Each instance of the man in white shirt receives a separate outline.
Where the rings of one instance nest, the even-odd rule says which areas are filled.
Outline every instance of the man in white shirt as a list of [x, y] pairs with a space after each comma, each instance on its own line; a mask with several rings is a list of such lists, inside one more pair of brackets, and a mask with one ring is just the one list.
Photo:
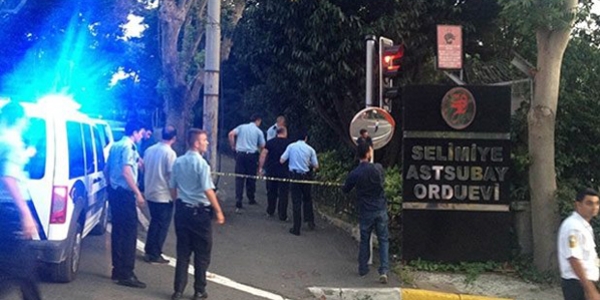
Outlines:
[[163, 264], [170, 262], [162, 256], [162, 250], [168, 231], [170, 225], [173, 212], [173, 204], [168, 183], [173, 164], [177, 156], [171, 145], [176, 141], [177, 131], [173, 126], [165, 126], [162, 131], [162, 141], [148, 148], [144, 153], [145, 174], [144, 179], [144, 184], [145, 188], [144, 195], [147, 201], [151, 217], [145, 248], [145, 254], [144, 258], [145, 262]]
[[599, 278], [598, 254], [596, 252], [593, 229], [590, 224], [590, 220], [598, 214], [600, 205], [599, 195], [597, 191], [589, 188], [578, 193], [576, 197], [575, 206], [575, 210], [572, 215], [565, 219], [560, 227], [558, 237], [558, 258], [561, 274], [563, 295], [565, 300], [596, 300], [600, 299], [600, 295], [595, 285]]

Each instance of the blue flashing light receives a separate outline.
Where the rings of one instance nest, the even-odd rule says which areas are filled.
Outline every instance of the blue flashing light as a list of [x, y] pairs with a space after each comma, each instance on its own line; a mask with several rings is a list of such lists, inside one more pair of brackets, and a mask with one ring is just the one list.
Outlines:
[[73, 98], [66, 95], [56, 94], [50, 94], [40, 98], [37, 102], [38, 104], [43, 106], [51, 112], [58, 112], [56, 111], [64, 112], [65, 110], [70, 111], [78, 111], [82, 106], [73, 99]]

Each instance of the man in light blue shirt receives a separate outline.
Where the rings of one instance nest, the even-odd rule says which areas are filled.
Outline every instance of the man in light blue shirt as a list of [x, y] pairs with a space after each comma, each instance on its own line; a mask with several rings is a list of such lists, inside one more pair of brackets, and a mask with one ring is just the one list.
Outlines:
[[269, 127], [266, 133], [266, 140], [268, 141], [276, 137], [277, 135], [277, 129], [286, 127], [286, 120], [284, 116], [281, 115], [277, 117], [276, 122], [273, 126]]
[[38, 228], [34, 215], [28, 206], [29, 198], [26, 186], [27, 175], [23, 170], [28, 161], [22, 136], [28, 122], [23, 106], [16, 102], [8, 102], [2, 109], [0, 115], [0, 275], [0, 295], [4, 295], [5, 291], [15, 284], [20, 286], [23, 299], [42, 299], [41, 295], [35, 279], [35, 253], [30, 246], [30, 241], [33, 237], [38, 236]]
[[135, 144], [141, 140], [144, 134], [144, 126], [136, 121], [129, 121], [125, 128], [125, 136], [111, 147], [104, 172], [108, 182], [108, 195], [112, 218], [111, 244], [113, 269], [111, 278], [121, 285], [139, 288], [145, 288], [146, 284], [138, 280], [134, 273], [135, 258], [136, 254], [137, 224], [138, 223], [136, 205], [142, 207], [146, 201], [137, 185], [138, 171], [140, 158]]
[[[252, 115], [250, 123], [239, 125], [228, 134], [230, 144], [236, 155], [235, 173], [239, 174], [256, 176], [258, 171], [258, 162], [259, 154], [265, 145], [265, 141], [263, 133], [259, 128], [262, 121], [261, 117], [257, 115]], [[256, 180], [253, 178], [246, 178], [236, 177], [236, 213], [241, 213], [242, 206], [244, 183], [246, 186], [246, 195], [251, 205], [256, 204], [255, 193]]]
[[[318, 162], [316, 153], [314, 149], [306, 143], [308, 136], [305, 131], [301, 131], [296, 142], [290, 144], [280, 158], [280, 163], [284, 163], [289, 160], [289, 164], [290, 178], [294, 180], [308, 180], [312, 179], [311, 170], [318, 170]], [[294, 225], [289, 231], [291, 234], [300, 235], [300, 229], [302, 221], [301, 207], [304, 213], [304, 221], [307, 222], [309, 230], [314, 230], [315, 228], [313, 208], [311, 196], [311, 185], [302, 183], [291, 183], [291, 192], [293, 208], [293, 219]]]
[[190, 257], [194, 252], [194, 267], [195, 271], [194, 294], [193, 299], [203, 299], [208, 297], [206, 290], [206, 272], [210, 262], [212, 243], [212, 230], [211, 221], [214, 212], [217, 224], [223, 224], [225, 219], [214, 191], [215, 186], [212, 181], [210, 165], [200, 156], [207, 151], [208, 145], [207, 132], [193, 127], [187, 134], [188, 150], [186, 154], [176, 159], [174, 164], [169, 182], [172, 198], [176, 200], [174, 221], [177, 240], [176, 248], [177, 258], [174, 283], [174, 293], [170, 299], [175, 300], [181, 299], [187, 283]]

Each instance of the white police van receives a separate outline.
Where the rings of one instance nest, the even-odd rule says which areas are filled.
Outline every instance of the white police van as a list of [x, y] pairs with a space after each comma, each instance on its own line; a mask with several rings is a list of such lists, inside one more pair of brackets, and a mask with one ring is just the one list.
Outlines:
[[[78, 271], [82, 239], [89, 234], [105, 234], [108, 218], [108, 205], [105, 179], [103, 171], [106, 160], [105, 149], [112, 141], [112, 136], [107, 136], [99, 122], [78, 111], [78, 104], [66, 97], [54, 96], [44, 98], [38, 103], [22, 103], [29, 118], [29, 126], [23, 137], [31, 157], [26, 169], [30, 177], [27, 183], [30, 201], [29, 206], [38, 225], [39, 236], [33, 239], [33, 248], [39, 251], [39, 260], [45, 263], [45, 269], [51, 280], [62, 282], [72, 281]], [[0, 101], [0, 107], [8, 102]]]

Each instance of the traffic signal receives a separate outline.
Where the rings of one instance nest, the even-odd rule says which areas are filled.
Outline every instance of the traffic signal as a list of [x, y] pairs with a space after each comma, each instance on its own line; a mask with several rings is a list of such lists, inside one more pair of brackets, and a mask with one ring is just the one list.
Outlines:
[[381, 58], [381, 63], [383, 76], [387, 78], [393, 78], [397, 76], [401, 68], [402, 59], [404, 55], [404, 45], [399, 45], [383, 46]]
[[391, 112], [393, 100], [399, 96], [400, 90], [400, 86], [394, 83], [394, 79], [398, 76], [401, 69], [401, 65], [404, 54], [404, 47], [402, 44], [398, 45], [388, 44], [387, 45], [383, 44], [381, 47], [380, 57], [381, 63], [381, 82], [380, 86], [381, 98], [381, 107]]

